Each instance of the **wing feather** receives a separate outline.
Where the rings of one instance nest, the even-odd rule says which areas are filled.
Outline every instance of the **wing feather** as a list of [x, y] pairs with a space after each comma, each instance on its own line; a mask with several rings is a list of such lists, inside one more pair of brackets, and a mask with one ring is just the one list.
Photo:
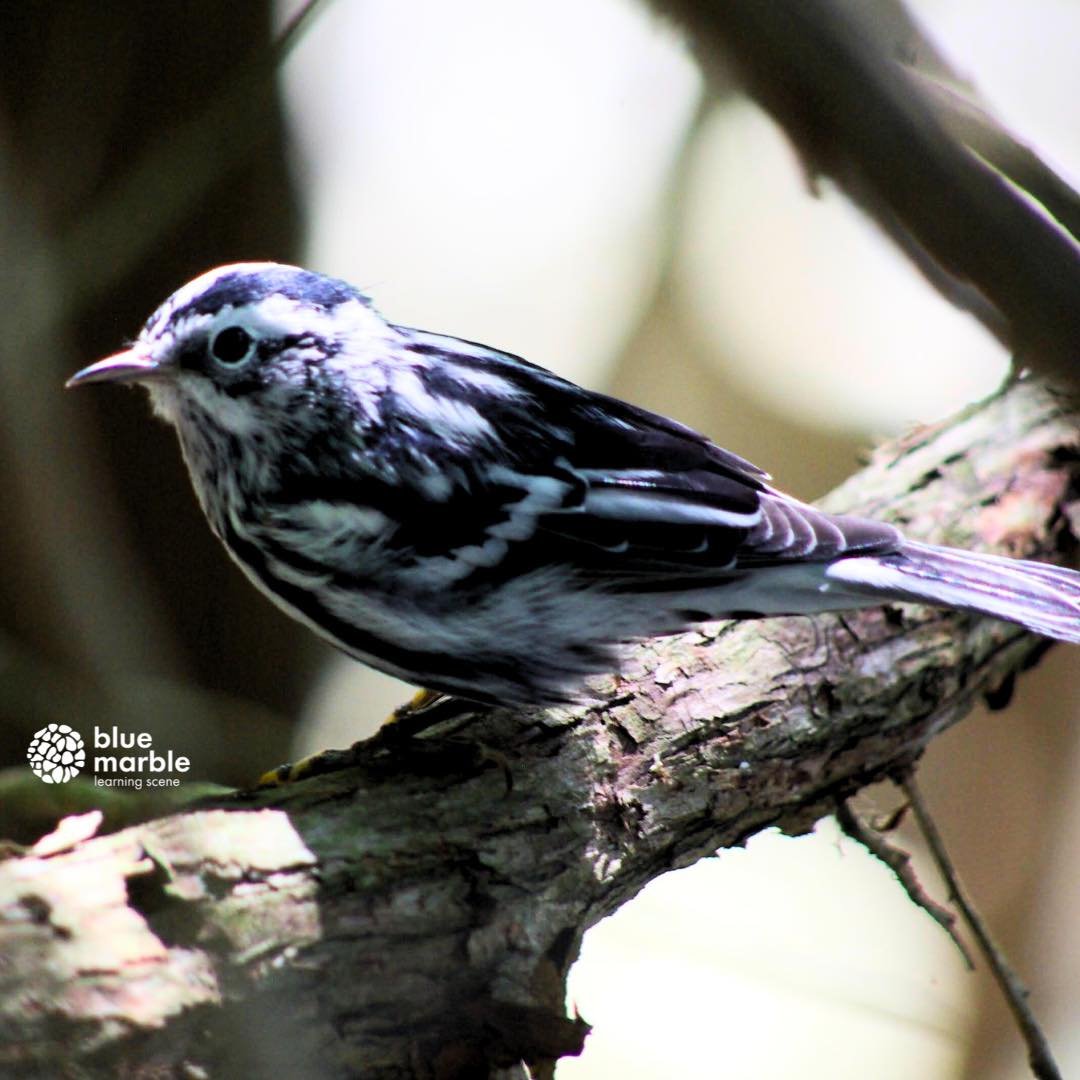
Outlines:
[[[379, 471], [380, 445], [376, 439], [339, 477], [304, 477], [295, 487], [323, 499], [376, 510], [395, 523], [378, 538], [383, 553], [400, 561], [402, 575], [423, 588], [425, 563], [435, 587], [474, 587], [551, 565], [569, 566], [581, 579], [614, 588], [659, 589], [700, 587], [741, 577], [746, 570], [801, 560], [826, 561], [842, 555], [896, 550], [900, 539], [892, 527], [858, 519], [834, 517], [786, 497], [769, 486], [766, 473], [676, 421], [580, 387], [512, 355], [449, 337], [399, 328], [415, 360], [415, 394], [431, 394], [431, 403], [397, 411], [392, 395], [384, 399], [381, 438], [390, 441], [385, 460], [401, 462], [404, 447], [424, 449], [411, 470], [390, 475]], [[458, 404], [482, 419], [490, 435], [465, 446], [450, 446], [422, 428], [428, 417], [453, 417]]]

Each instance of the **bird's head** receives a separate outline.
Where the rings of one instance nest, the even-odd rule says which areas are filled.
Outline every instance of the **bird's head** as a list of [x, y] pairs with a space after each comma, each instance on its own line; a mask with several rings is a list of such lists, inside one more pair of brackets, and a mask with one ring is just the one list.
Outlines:
[[65, 384], [70, 387], [93, 383], [137, 383], [147, 386], [156, 412], [179, 429], [183, 439], [187, 427], [209, 422], [233, 434], [242, 434], [272, 412], [291, 414], [317, 404], [322, 386], [347, 380], [354, 393], [363, 394], [371, 359], [384, 352], [393, 332], [363, 294], [345, 282], [296, 267], [273, 263], [236, 263], [213, 269], [180, 288], [154, 312], [130, 347], [80, 370]]

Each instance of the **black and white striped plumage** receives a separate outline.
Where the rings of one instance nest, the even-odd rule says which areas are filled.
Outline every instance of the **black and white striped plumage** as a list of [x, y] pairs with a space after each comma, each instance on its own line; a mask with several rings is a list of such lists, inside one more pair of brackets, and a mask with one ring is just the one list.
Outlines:
[[825, 514], [776, 492], [759, 469], [674, 421], [579, 387], [521, 359], [481, 345], [388, 324], [360, 291], [345, 283], [293, 267], [255, 262], [217, 268], [181, 288], [153, 314], [131, 349], [83, 370], [71, 382], [145, 382], [157, 413], [176, 427], [197, 494], [212, 528], [250, 579], [290, 614], [357, 659], [422, 686], [480, 701], [531, 704], [576, 699], [587, 675], [617, 668], [619, 644], [727, 616], [809, 613], [908, 599], [986, 613], [1063, 640], [1080, 641], [1080, 574], [1061, 568], [909, 543], [890, 524]]

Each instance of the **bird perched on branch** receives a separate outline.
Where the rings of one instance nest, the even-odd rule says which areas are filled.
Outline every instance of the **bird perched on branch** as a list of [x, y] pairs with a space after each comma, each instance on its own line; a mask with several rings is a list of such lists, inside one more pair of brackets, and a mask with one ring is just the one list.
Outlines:
[[77, 372], [68, 386], [102, 382], [145, 384], [156, 413], [176, 428], [195, 491], [212, 529], [248, 577], [280, 607], [355, 659], [423, 687], [479, 702], [530, 705], [579, 700], [588, 675], [616, 670], [623, 643], [678, 631], [705, 620], [844, 610], [894, 601], [916, 601], [989, 615], [1065, 641], [1080, 642], [1080, 574], [1063, 568], [911, 542], [889, 523], [823, 513], [774, 489], [763, 471], [679, 423], [569, 382], [513, 355], [479, 344], [391, 324], [350, 284], [285, 264], [247, 263], [215, 268], [176, 291], [150, 318], [130, 348]]

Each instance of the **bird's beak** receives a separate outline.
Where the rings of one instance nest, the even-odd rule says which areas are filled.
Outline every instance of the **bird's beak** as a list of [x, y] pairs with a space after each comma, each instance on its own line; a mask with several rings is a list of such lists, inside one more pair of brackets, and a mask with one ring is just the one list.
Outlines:
[[70, 388], [91, 383], [129, 383], [142, 381], [162, 374], [162, 367], [159, 362], [137, 351], [133, 348], [111, 355], [84, 368], [67, 380], [65, 387]]

